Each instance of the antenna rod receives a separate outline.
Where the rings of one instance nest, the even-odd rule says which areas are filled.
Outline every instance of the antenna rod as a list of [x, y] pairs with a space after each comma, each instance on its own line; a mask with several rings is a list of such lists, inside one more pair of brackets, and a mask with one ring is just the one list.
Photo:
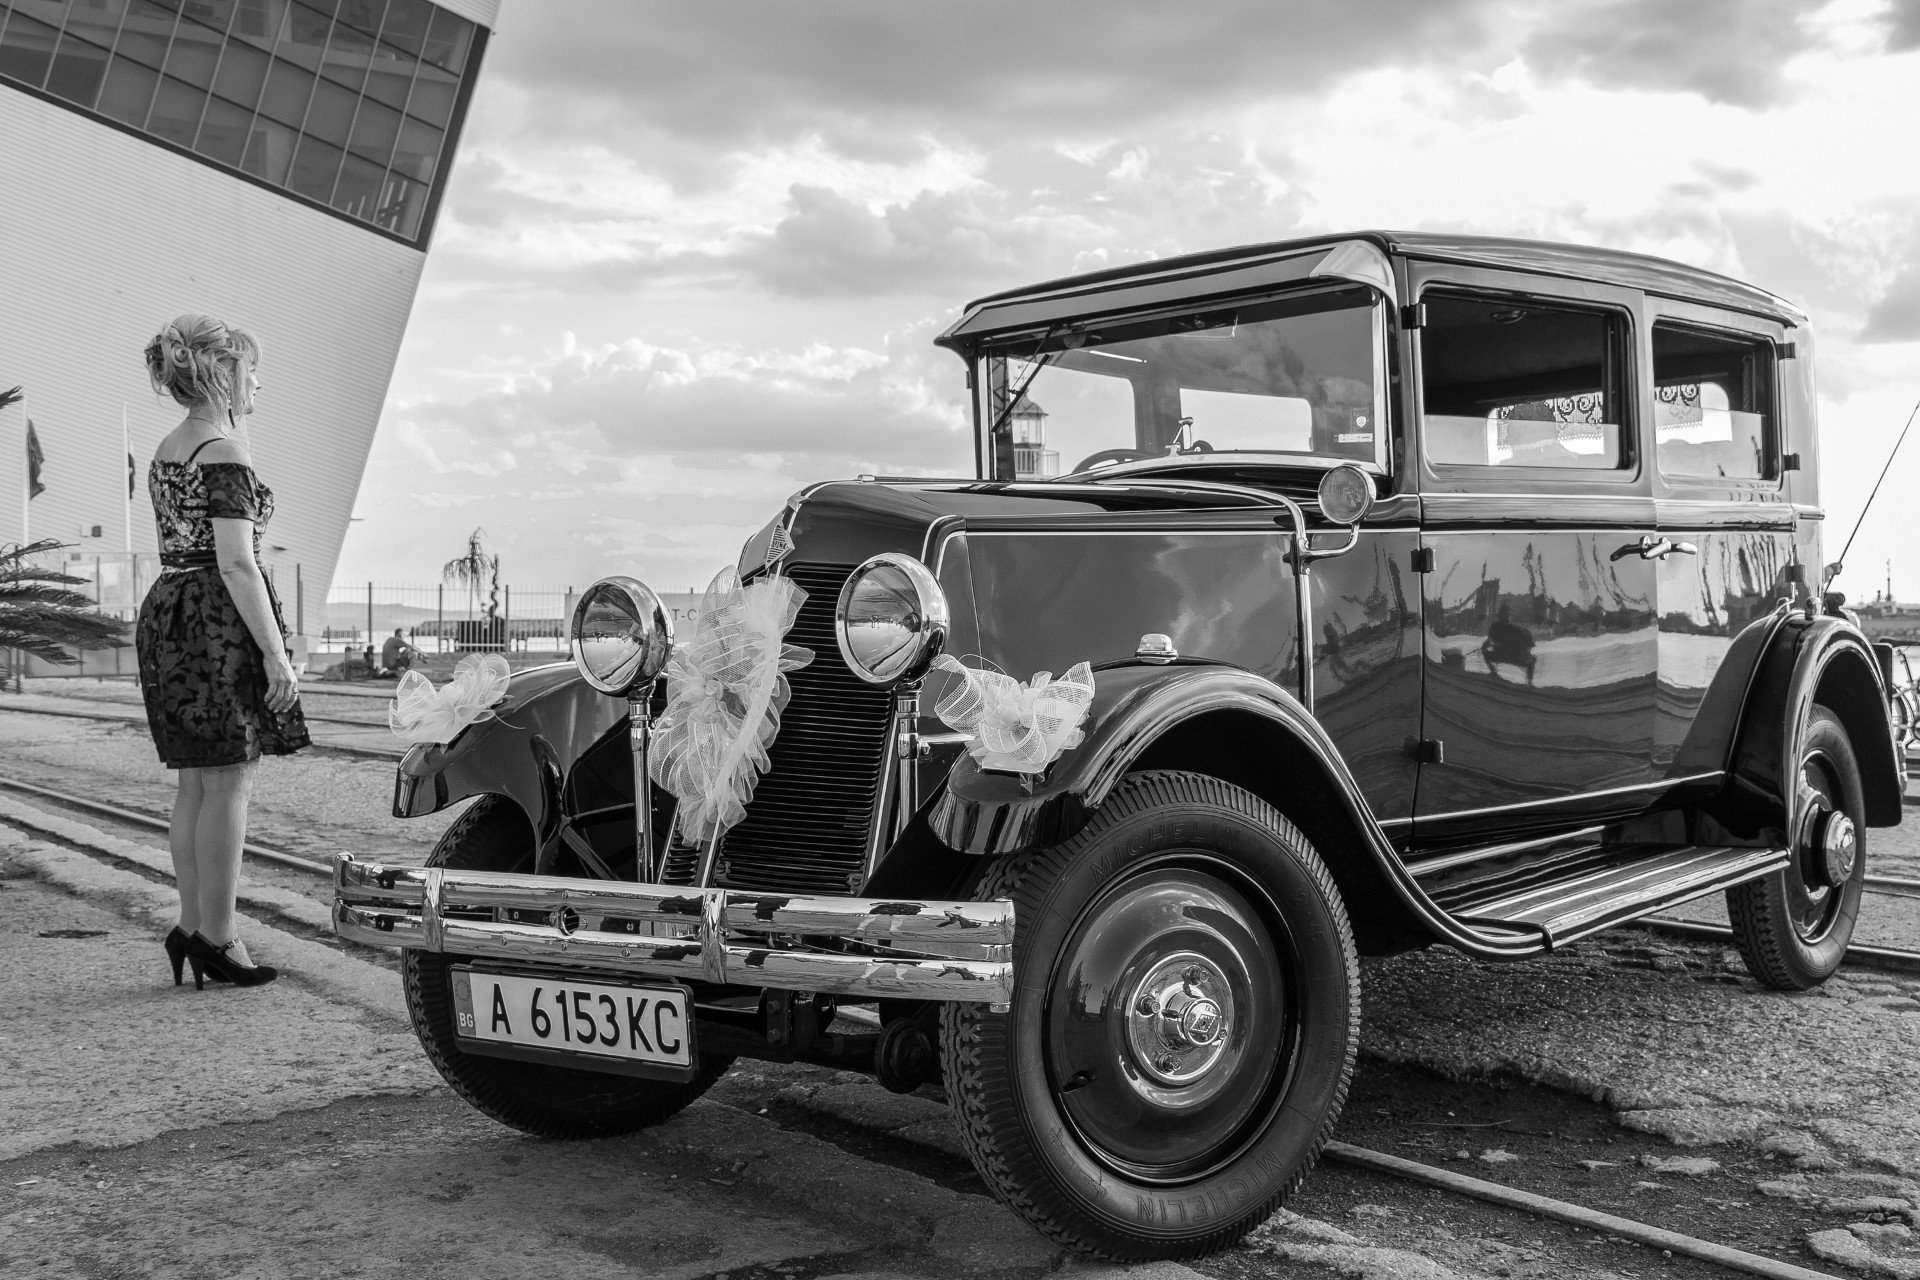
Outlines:
[[[1838, 559], [1833, 563], [1843, 567], [1846, 556], [1888, 472], [1900, 446], [1914, 422], [1916, 414], [1920, 414], [1920, 400], [1916, 400], [1915, 406], [1888, 456], [1887, 460]], [[1838, 569], [1832, 576], [1836, 579], [1839, 575]]]

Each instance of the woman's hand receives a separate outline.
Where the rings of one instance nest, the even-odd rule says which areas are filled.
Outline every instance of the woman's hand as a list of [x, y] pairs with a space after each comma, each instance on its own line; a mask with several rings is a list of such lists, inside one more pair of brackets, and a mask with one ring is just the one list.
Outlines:
[[293, 708], [297, 701], [297, 677], [291, 664], [284, 656], [270, 655], [266, 663], [268, 683], [267, 704], [270, 710], [276, 714], [283, 714]]

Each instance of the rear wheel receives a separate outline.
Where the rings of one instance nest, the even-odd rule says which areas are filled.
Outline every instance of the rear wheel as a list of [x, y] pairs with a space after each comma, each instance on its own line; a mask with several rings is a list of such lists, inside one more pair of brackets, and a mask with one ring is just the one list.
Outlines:
[[[509, 1126], [547, 1138], [583, 1138], [613, 1136], [660, 1124], [700, 1097], [730, 1067], [731, 1059], [702, 1055], [698, 1075], [684, 1083], [654, 1081], [466, 1053], [460, 1046], [454, 1028], [450, 970], [463, 958], [409, 948], [401, 953], [404, 989], [414, 1028], [433, 1065], [459, 1094], [482, 1112]], [[429, 860], [429, 865], [472, 870], [533, 872], [535, 857], [533, 833], [521, 810], [503, 797], [482, 796], [446, 831]]]
[[1791, 863], [1781, 871], [1727, 891], [1727, 905], [1735, 940], [1748, 970], [1763, 983], [1778, 990], [1807, 990], [1822, 983], [1840, 966], [1852, 936], [1864, 884], [1866, 860], [1863, 794], [1856, 759], [1845, 729], [1828, 709], [1815, 705], [1804, 732], [1798, 770]]
[[1001, 1199], [1046, 1234], [1075, 1248], [1120, 1261], [1190, 1257], [1223, 1248], [1265, 1219], [1308, 1174], [1345, 1101], [1359, 1024], [1357, 963], [1347, 917], [1330, 875], [1301, 834], [1261, 799], [1216, 779], [1183, 773], [1144, 773], [1127, 778], [1084, 830], [1062, 846], [1002, 862], [983, 888], [1016, 901], [1016, 983], [1010, 1011], [1001, 1015], [980, 1004], [950, 1004], [943, 1009], [942, 1048], [950, 1094], [975, 1166]]

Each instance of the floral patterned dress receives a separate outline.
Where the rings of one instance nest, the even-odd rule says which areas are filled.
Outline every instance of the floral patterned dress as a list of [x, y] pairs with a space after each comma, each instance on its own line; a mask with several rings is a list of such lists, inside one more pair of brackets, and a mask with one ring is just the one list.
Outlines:
[[[311, 744], [299, 704], [281, 714], [268, 709], [265, 659], [217, 568], [212, 518], [239, 518], [253, 521], [256, 559], [263, 530], [273, 514], [273, 495], [248, 466], [235, 463], [201, 463], [152, 461], [148, 481], [157, 523], [164, 570], [142, 602], [136, 629], [136, 649], [149, 726], [162, 762], [169, 768], [213, 767], [251, 762], [264, 754], [288, 754]], [[270, 582], [267, 590], [280, 633], [288, 632]]]

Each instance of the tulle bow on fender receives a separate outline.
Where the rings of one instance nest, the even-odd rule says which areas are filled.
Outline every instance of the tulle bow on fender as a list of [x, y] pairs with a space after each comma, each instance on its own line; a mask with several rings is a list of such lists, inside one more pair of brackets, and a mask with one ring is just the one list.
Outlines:
[[950, 655], [941, 655], [932, 667], [958, 674], [962, 682], [938, 701], [934, 713], [952, 729], [974, 735], [968, 749], [982, 769], [1031, 774], [1041, 773], [1065, 751], [1079, 744], [1094, 691], [1094, 680], [1088, 663], [1078, 663], [1056, 682], [1049, 672], [1039, 672], [1026, 684], [1001, 673], [968, 668]]
[[389, 708], [390, 731], [409, 743], [447, 744], [470, 724], [494, 717], [491, 709], [505, 697], [511, 674], [508, 662], [498, 654], [469, 654], [459, 661], [450, 682], [436, 689], [423, 673], [409, 670], [401, 678]]
[[728, 567], [715, 577], [705, 592], [691, 639], [675, 648], [666, 671], [667, 706], [655, 729], [649, 776], [678, 799], [676, 824], [684, 839], [697, 843], [740, 822], [759, 776], [769, 765], [767, 749], [775, 737], [790, 693], [785, 673], [809, 665], [814, 656], [811, 650], [784, 643], [807, 593], [790, 580], [774, 575], [744, 587], [734, 569]]

